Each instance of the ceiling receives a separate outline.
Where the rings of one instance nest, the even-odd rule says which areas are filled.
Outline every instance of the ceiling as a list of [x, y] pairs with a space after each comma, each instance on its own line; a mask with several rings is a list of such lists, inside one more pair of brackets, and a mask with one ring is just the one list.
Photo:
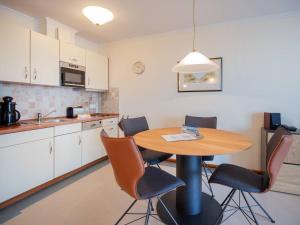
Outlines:
[[[79, 35], [93, 41], [100, 42], [108, 42], [140, 36], [159, 33], [192, 27], [192, 0], [0, 0], [0, 3], [34, 17], [39, 18], [47, 16], [72, 27], [79, 31]], [[292, 11], [300, 10], [300, 0], [196, 0], [196, 14], [197, 18], [196, 25], [202, 25], [234, 20], [287, 12]], [[98, 27], [89, 22], [82, 13], [82, 8], [88, 5], [98, 5], [106, 8], [110, 10], [114, 13], [115, 17], [113, 21]]]

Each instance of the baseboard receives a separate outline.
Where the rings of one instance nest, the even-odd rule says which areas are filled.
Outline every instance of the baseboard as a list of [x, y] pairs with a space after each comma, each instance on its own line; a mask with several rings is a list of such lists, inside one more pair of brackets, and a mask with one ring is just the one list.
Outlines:
[[108, 158], [109, 157], [105, 156], [101, 158], [100, 158], [81, 167], [69, 172], [68, 173], [55, 178], [47, 182], [36, 187], [18, 195], [1, 203], [0, 205], [0, 209], [2, 209], [11, 205], [32, 195], [46, 188], [63, 180], [80, 172], [99, 163], [104, 161], [108, 159]]
[[[218, 165], [216, 164], [206, 163], [206, 164], [209, 168], [213, 168], [214, 169], [218, 167]], [[176, 163], [176, 159], [172, 158], [168, 159], [167, 160], [167, 161], [172, 163]], [[252, 169], [252, 171], [257, 172], [255, 173], [261, 174], [264, 172], [260, 170], [256, 170]]]

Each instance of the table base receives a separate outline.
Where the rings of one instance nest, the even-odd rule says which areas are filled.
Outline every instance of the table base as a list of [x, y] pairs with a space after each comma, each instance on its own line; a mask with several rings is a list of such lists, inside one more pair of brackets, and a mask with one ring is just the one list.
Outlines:
[[[215, 225], [216, 222], [222, 210], [220, 204], [213, 198], [207, 194], [202, 192], [202, 210], [200, 214], [192, 215], [184, 215], [179, 212], [176, 207], [176, 190], [168, 193], [161, 197], [162, 200], [171, 213], [178, 223], [180, 225]], [[157, 212], [160, 218], [164, 223], [169, 225], [173, 225], [174, 223], [167, 213], [159, 201], [157, 207]], [[218, 223], [219, 225], [223, 219], [221, 218]]]

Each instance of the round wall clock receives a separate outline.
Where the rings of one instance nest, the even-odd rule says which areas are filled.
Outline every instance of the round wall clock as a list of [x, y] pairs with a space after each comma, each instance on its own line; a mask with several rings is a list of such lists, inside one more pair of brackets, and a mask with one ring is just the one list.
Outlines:
[[145, 66], [143, 62], [139, 61], [138, 61], [134, 63], [132, 67], [133, 74], [134, 73], [140, 75], [145, 71]]

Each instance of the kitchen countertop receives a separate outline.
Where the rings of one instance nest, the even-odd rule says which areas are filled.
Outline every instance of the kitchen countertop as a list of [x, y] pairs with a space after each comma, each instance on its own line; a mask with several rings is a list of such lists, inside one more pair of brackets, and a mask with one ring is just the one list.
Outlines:
[[75, 123], [80, 123], [99, 120], [104, 119], [115, 118], [119, 116], [119, 114], [115, 113], [98, 113], [96, 114], [91, 114], [91, 117], [82, 119], [78, 118], [55, 117], [48, 117], [44, 119], [46, 120], [57, 119], [61, 119], [64, 121], [56, 122], [43, 122], [40, 124], [37, 123], [36, 119], [24, 120], [19, 121], [16, 125], [6, 126], [0, 126], [0, 135], [19, 132], [34, 130], [39, 129], [52, 127], [57, 126], [70, 124]]

